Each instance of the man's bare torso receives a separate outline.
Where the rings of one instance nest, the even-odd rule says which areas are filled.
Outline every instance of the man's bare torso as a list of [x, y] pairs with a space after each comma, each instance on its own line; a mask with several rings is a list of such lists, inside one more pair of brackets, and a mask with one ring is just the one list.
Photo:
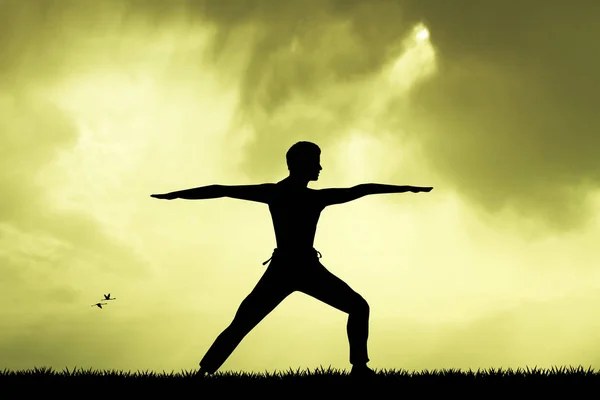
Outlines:
[[318, 191], [305, 187], [292, 186], [284, 180], [277, 183], [274, 195], [269, 203], [269, 208], [272, 218], [276, 238], [277, 248], [281, 249], [296, 250], [302, 250], [314, 248], [313, 247], [317, 224], [323, 207], [318, 200]]

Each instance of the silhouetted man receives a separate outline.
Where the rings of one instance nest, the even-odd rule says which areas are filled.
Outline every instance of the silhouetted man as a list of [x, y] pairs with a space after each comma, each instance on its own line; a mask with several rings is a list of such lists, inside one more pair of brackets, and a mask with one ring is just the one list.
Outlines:
[[253, 290], [242, 302], [232, 322], [218, 337], [200, 363], [199, 375], [215, 373], [247, 334], [286, 297], [296, 291], [305, 293], [348, 314], [347, 331], [350, 348], [350, 360], [353, 375], [371, 375], [375, 373], [366, 365], [369, 361], [367, 348], [369, 313], [369, 305], [363, 298], [340, 279], [327, 270], [320, 262], [321, 255], [313, 246], [317, 223], [321, 212], [325, 207], [348, 202], [371, 194], [414, 192], [430, 192], [432, 187], [399, 186], [369, 183], [347, 188], [334, 188], [314, 190], [307, 187], [309, 182], [318, 180], [321, 169], [320, 160], [321, 149], [314, 143], [302, 141], [291, 146], [286, 155], [289, 176], [277, 183], [232, 186], [212, 185], [163, 194], [153, 194], [152, 197], [160, 199], [208, 199], [226, 197], [268, 204], [271, 213], [277, 245], [270, 259], [262, 264], [271, 263]]

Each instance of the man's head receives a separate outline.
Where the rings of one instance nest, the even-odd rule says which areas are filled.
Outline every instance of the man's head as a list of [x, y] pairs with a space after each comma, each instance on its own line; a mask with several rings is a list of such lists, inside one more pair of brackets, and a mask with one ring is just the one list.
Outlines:
[[322, 169], [320, 162], [321, 149], [315, 143], [304, 141], [300, 141], [291, 146], [286, 155], [286, 159], [290, 175], [310, 181], [318, 181], [319, 173]]

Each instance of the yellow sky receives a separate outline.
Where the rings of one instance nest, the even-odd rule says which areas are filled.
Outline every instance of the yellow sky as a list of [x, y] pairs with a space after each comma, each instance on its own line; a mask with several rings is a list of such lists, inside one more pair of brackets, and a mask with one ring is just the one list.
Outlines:
[[[431, 193], [374, 196], [324, 210], [314, 246], [323, 254], [322, 263], [361, 294], [371, 305], [370, 355], [372, 368], [472, 368], [599, 364], [597, 310], [600, 303], [600, 257], [596, 247], [600, 233], [600, 170], [597, 158], [599, 122], [590, 92], [599, 61], [589, 11], [551, 3], [539, 13], [522, 7], [519, 16], [499, 2], [469, 5], [470, 16], [454, 15], [446, 4], [430, 10], [409, 2], [375, 1], [367, 8], [357, 2], [255, 2], [252, 7], [233, 0], [226, 10], [213, 1], [177, 2], [160, 9], [147, 3], [81, 1], [66, 7], [3, 0], [0, 21], [3, 40], [0, 49], [0, 288], [0, 368], [19, 369], [40, 366], [138, 370], [194, 369], [214, 339], [230, 322], [239, 304], [258, 281], [275, 244], [267, 206], [230, 199], [158, 201], [149, 194], [206, 185], [274, 182], [286, 176], [285, 151], [297, 140], [313, 140], [321, 146], [323, 171], [313, 189], [370, 182], [436, 187]], [[344, 314], [298, 292], [290, 297], [246, 337], [221, 369], [257, 371], [326, 366], [349, 368]], [[102, 310], [89, 307], [109, 291], [117, 299]]]

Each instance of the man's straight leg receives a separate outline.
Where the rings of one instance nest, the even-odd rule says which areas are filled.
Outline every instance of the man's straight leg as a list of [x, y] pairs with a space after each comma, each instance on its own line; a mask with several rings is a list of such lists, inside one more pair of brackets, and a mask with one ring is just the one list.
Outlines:
[[209, 373], [215, 373], [235, 349], [246, 335], [280, 303], [293, 291], [286, 277], [271, 264], [260, 280], [252, 291], [241, 303], [232, 322], [217, 338], [200, 363], [201, 371]]
[[370, 311], [369, 306], [365, 299], [356, 292], [347, 284], [330, 272], [323, 266], [319, 262], [307, 268], [307, 278], [302, 280], [298, 290], [315, 298], [331, 306], [348, 314], [347, 332], [350, 348], [350, 364], [361, 367], [366, 365], [369, 360], [368, 355], [367, 344], [369, 328], [369, 315]]

